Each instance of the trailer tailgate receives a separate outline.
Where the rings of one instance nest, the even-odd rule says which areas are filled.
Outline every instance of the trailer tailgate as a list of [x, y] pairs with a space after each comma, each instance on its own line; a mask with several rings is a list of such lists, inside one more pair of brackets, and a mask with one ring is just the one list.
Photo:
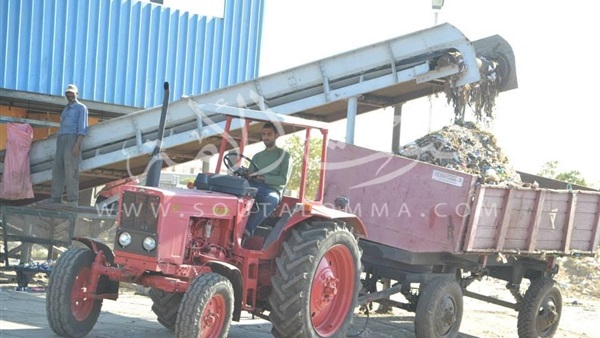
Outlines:
[[477, 188], [463, 247], [466, 252], [536, 253], [593, 254], [598, 246], [600, 221], [600, 192], [540, 189], [507, 188], [488, 186], [482, 186]]

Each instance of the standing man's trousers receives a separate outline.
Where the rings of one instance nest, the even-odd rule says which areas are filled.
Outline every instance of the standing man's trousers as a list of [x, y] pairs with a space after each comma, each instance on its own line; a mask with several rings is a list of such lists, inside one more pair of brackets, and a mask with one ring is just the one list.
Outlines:
[[77, 156], [73, 156], [72, 149], [77, 139], [78, 135], [74, 134], [64, 134], [58, 136], [56, 147], [56, 153], [52, 171], [52, 180], [51, 197], [54, 202], [60, 202], [62, 198], [63, 190], [66, 184], [67, 202], [78, 202], [79, 184], [79, 168], [81, 160], [81, 153]]

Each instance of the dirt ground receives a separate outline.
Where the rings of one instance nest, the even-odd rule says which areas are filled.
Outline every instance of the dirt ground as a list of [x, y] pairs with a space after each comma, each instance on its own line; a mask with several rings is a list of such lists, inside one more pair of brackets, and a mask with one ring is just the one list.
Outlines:
[[[31, 289], [25, 292], [17, 291], [14, 272], [5, 272], [0, 274], [0, 338], [33, 338], [56, 337], [50, 329], [46, 319], [45, 298], [44, 288], [46, 281], [45, 275], [37, 274], [30, 285]], [[134, 287], [122, 288], [118, 301], [105, 300], [98, 323], [87, 337], [110, 338], [145, 338], [174, 337], [173, 333], [159, 324], [151, 310], [151, 300], [147, 297], [136, 293]], [[517, 311], [465, 297], [464, 302], [464, 314], [459, 337], [466, 338], [510, 338], [517, 337]], [[597, 329], [597, 322], [600, 317], [600, 298], [566, 292], [564, 296], [563, 314], [558, 332], [554, 337], [567, 338], [600, 337], [600, 333]], [[413, 321], [415, 314], [394, 308], [393, 313], [388, 315], [372, 315], [368, 318], [357, 313], [348, 337], [399, 338], [414, 337]], [[244, 313], [242, 320], [233, 324], [229, 337], [234, 338], [263, 338], [272, 337], [270, 333], [271, 325], [266, 321], [258, 318], [254, 319], [248, 314]], [[470, 291], [484, 291], [488, 294], [509, 300], [510, 296], [499, 282], [484, 281], [475, 283], [468, 287]]]

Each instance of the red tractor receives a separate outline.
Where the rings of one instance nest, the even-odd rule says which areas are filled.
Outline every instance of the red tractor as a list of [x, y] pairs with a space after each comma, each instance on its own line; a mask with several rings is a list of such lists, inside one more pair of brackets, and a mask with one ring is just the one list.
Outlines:
[[[81, 337], [89, 333], [97, 321], [104, 299], [117, 300], [120, 282], [130, 282], [150, 288], [149, 294], [153, 302], [152, 309], [163, 326], [174, 331], [177, 337], [227, 337], [232, 320], [239, 321], [242, 310], [271, 321], [274, 337], [344, 337], [351, 323], [361, 284], [362, 265], [358, 237], [367, 235], [364, 225], [356, 216], [324, 205], [323, 199], [325, 163], [328, 141], [327, 125], [321, 123], [287, 116], [227, 107], [230, 112], [214, 117], [212, 127], [221, 130], [219, 158], [215, 174], [199, 173], [192, 189], [160, 189], [157, 183], [156, 170], [149, 170], [146, 186], [127, 186], [121, 194], [117, 219], [118, 225], [113, 251], [106, 244], [91, 238], [77, 237], [79, 243], [61, 255], [52, 271], [47, 292], [47, 314], [50, 327], [58, 336]], [[248, 239], [244, 238], [245, 225], [254, 202], [254, 188], [250, 187], [247, 179], [236, 174], [241, 164], [249, 159], [239, 156], [233, 159], [225, 153], [231, 149], [241, 155], [252, 134], [266, 121], [281, 125], [287, 132], [305, 130], [306, 138], [298, 197], [284, 196], [274, 212]], [[316, 196], [305, 197], [308, 155], [311, 137], [322, 137], [321, 170]], [[228, 174], [220, 174], [222, 162], [231, 169]]]

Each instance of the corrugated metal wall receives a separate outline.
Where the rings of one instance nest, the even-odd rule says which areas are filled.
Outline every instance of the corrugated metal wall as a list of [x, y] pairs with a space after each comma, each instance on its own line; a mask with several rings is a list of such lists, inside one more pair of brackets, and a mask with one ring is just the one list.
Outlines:
[[139, 107], [157, 106], [162, 102], [162, 88], [164, 81], [170, 81], [173, 100], [182, 96], [202, 93], [257, 77], [264, 4], [264, 0], [226, 0], [224, 18], [205, 17], [146, 2], [130, 0], [0, 0], [0, 88], [62, 96], [65, 86], [70, 83], [78, 84], [81, 99]]

